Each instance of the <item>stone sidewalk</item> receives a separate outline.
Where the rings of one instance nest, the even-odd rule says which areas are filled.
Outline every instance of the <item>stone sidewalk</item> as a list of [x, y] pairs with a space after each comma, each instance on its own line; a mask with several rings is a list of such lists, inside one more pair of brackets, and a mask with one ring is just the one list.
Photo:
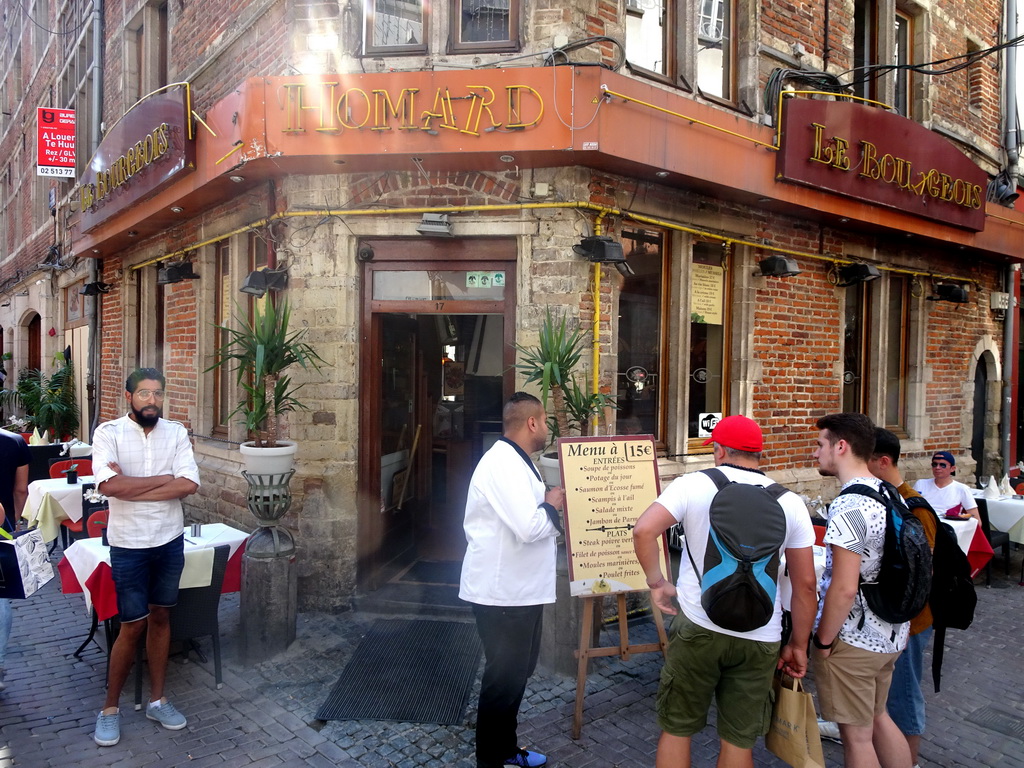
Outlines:
[[[473, 768], [473, 702], [461, 725], [453, 727], [378, 721], [320, 722], [313, 717], [367, 629], [379, 616], [366, 613], [300, 613], [296, 643], [277, 658], [246, 669], [237, 660], [238, 595], [226, 595], [221, 604], [225, 667], [223, 689], [215, 689], [211, 664], [170, 662], [167, 693], [190, 720], [186, 730], [165, 731], [131, 708], [132, 685], [122, 699], [122, 740], [116, 747], [98, 748], [90, 738], [103, 695], [105, 653], [94, 644], [77, 660], [72, 655], [89, 627], [81, 595], [60, 595], [57, 578], [31, 599], [15, 602], [15, 623], [7, 660], [7, 690], [0, 694], [0, 768], [190, 766], [261, 766], [358, 766], [410, 768], [430, 763]], [[1022, 553], [1013, 552], [1013, 578], [995, 573], [992, 588], [979, 587], [979, 608], [973, 628], [949, 633], [941, 694], [927, 692], [929, 731], [923, 742], [921, 765], [927, 768], [977, 767], [1004, 768], [1024, 765], [1024, 691], [1019, 643], [1024, 634], [1024, 588], [1017, 585]], [[540, 671], [532, 680], [523, 707], [521, 741], [549, 755], [550, 764], [575, 768], [636, 768], [653, 765], [658, 733], [652, 712], [661, 658], [657, 654], [645, 654], [624, 662], [616, 658], [594, 660], [588, 679], [584, 728], [580, 741], [570, 739], [576, 680]], [[695, 738], [694, 766], [713, 766], [718, 742], [711, 727]], [[631, 640], [644, 643], [655, 635], [648, 619], [637, 619], [631, 626]], [[757, 766], [783, 766], [759, 744], [754, 756]], [[841, 765], [841, 748], [825, 741], [827, 765]], [[617, 643], [616, 631], [604, 631], [601, 645]]]

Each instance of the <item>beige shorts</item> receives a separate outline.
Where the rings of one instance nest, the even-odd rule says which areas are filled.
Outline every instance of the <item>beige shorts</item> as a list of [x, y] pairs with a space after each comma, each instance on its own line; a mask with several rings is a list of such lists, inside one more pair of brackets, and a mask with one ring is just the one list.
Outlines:
[[900, 653], [877, 653], [849, 645], [837, 639], [831, 653], [825, 658], [817, 648], [812, 649], [812, 659], [821, 717], [837, 723], [858, 726], [871, 726], [875, 716], [886, 711], [886, 704], [895, 662]]

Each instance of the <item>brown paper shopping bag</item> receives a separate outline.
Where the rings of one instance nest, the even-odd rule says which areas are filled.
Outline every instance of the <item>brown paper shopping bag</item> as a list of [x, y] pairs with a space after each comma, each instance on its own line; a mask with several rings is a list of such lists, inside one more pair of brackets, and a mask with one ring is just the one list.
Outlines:
[[824, 768], [824, 758], [812, 695], [803, 690], [800, 680], [784, 676], [776, 675], [773, 682], [775, 697], [770, 728], [765, 740], [767, 749], [794, 768]]

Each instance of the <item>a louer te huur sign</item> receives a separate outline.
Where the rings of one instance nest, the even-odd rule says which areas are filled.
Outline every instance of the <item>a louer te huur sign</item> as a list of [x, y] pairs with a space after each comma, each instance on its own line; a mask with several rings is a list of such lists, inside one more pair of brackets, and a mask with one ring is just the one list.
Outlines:
[[132, 205], [156, 193], [181, 175], [195, 169], [195, 142], [189, 127], [189, 101], [187, 88], [183, 87], [153, 95], [133, 107], [105, 136], [82, 177], [80, 191], [82, 232], [87, 232]]
[[986, 173], [947, 140], [913, 121], [881, 108], [858, 103], [789, 98], [783, 106], [781, 146], [777, 162], [777, 179], [808, 185], [976, 231], [984, 229], [985, 192], [988, 180]]

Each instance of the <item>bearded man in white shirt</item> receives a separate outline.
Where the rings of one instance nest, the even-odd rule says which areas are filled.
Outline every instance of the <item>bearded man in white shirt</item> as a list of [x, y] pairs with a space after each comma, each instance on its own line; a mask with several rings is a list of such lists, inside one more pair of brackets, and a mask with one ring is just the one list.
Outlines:
[[503, 436], [483, 455], [474, 472], [467, 496], [464, 526], [468, 544], [461, 575], [459, 598], [471, 603], [485, 655], [485, 664], [477, 713], [476, 750], [478, 768], [498, 768], [505, 765], [533, 768], [546, 765], [546, 756], [520, 747], [517, 738], [517, 717], [528, 679], [533, 674], [539, 654], [543, 605], [555, 602], [556, 537], [562, 532], [559, 515], [565, 498], [562, 488], [547, 490], [529, 455], [543, 449], [549, 439], [545, 412], [539, 399], [527, 393], [517, 392], [506, 402], [503, 412]]
[[98, 717], [93, 739], [101, 746], [112, 746], [120, 740], [119, 696], [134, 663], [136, 645], [145, 633], [151, 684], [151, 699], [145, 715], [170, 730], [184, 729], [187, 719], [163, 696], [170, 637], [170, 609], [177, 601], [178, 584], [184, 563], [183, 539], [184, 519], [181, 499], [196, 492], [201, 484], [188, 433], [182, 424], [162, 419], [165, 379], [161, 372], [151, 367], [135, 370], [126, 381], [127, 415], [98, 426], [93, 437], [93, 465], [97, 489], [109, 498], [108, 539], [121, 628], [110, 655], [106, 702]]

